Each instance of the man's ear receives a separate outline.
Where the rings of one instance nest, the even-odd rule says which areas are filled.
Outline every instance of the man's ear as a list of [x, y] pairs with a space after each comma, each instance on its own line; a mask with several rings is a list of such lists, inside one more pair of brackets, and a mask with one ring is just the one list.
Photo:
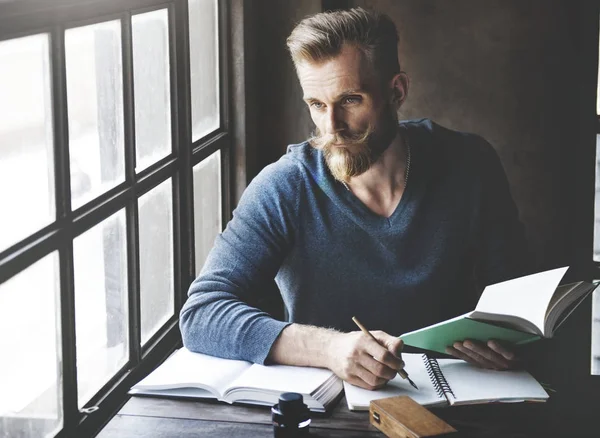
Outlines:
[[393, 77], [391, 81], [392, 97], [393, 103], [397, 110], [399, 109], [406, 99], [408, 94], [409, 84], [410, 81], [408, 75], [402, 71]]

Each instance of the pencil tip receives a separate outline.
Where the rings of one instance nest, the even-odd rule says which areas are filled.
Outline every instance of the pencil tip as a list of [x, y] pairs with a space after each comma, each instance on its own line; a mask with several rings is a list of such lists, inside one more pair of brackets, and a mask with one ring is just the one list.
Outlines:
[[409, 382], [415, 389], [419, 390], [419, 389], [416, 384], [411, 380], [413, 379], [408, 378]]

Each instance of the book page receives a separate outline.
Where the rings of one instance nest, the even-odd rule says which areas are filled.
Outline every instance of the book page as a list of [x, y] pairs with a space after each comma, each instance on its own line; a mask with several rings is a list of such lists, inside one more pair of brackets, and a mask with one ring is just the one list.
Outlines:
[[282, 392], [295, 392], [303, 394], [312, 394], [330, 379], [334, 375], [332, 371], [320, 368], [279, 365], [271, 365], [267, 366], [258, 364], [253, 364], [249, 369], [229, 384], [227, 394], [233, 390], [243, 388], [256, 389], [261, 391]]
[[562, 300], [583, 282], [575, 282], [577, 283], [572, 283], [564, 285], [558, 287], [549, 304], [547, 311], [547, 317], [552, 311]]
[[449, 359], [438, 359], [439, 366], [449, 386], [452, 390], [453, 395], [449, 395], [450, 404], [466, 404], [485, 403], [497, 401], [508, 401], [533, 400], [542, 401], [547, 399], [548, 395], [539, 383], [525, 370], [505, 371], [500, 371], [485, 369], [472, 365], [461, 360]]
[[171, 355], [168, 359], [149, 375], [131, 389], [136, 393], [142, 393], [146, 390], [160, 390], [182, 388], [202, 388], [209, 389], [216, 398], [221, 398], [221, 395], [230, 382], [243, 372], [251, 367], [251, 363], [243, 361], [223, 359], [189, 351], [185, 348], [181, 348]]
[[586, 282], [579, 282], [576, 287], [569, 291], [569, 295], [558, 301], [550, 311], [546, 318], [546, 329], [551, 337], [558, 328], [583, 301], [597, 286]]
[[503, 315], [513, 315], [528, 320], [538, 328], [540, 333], [544, 334], [546, 312], [553, 295], [568, 267], [564, 267], [522, 277], [488, 286], [484, 290], [475, 310], [480, 312]]
[[416, 354], [404, 353], [401, 358], [405, 361], [405, 369], [409, 376], [415, 383], [420, 390], [417, 390], [411, 386], [409, 382], [398, 375], [383, 388], [378, 390], [373, 391], [361, 388], [344, 381], [344, 387], [349, 410], [369, 410], [370, 401], [373, 400], [395, 396], [404, 395], [408, 396], [418, 403], [424, 406], [446, 405], [447, 401], [445, 397], [437, 392], [427, 372], [422, 354]]

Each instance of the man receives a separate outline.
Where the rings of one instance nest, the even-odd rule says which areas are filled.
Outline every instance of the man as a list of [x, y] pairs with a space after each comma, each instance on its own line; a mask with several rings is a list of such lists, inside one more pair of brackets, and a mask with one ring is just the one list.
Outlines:
[[[189, 298], [181, 312], [181, 326], [184, 344], [193, 351], [256, 362], [325, 367], [351, 383], [372, 389], [385, 385], [402, 367], [398, 335], [472, 310], [483, 286], [523, 274], [525, 237], [500, 161], [491, 146], [475, 135], [451, 131], [426, 120], [397, 122], [397, 112], [407, 96], [409, 82], [397, 59], [397, 31], [389, 17], [361, 9], [320, 14], [304, 19], [288, 37], [288, 45], [317, 134], [310, 142], [290, 146], [286, 155], [263, 170], [249, 185], [225, 231], [218, 237], [202, 271], [189, 290]], [[504, 369], [515, 366], [514, 354], [497, 344], [480, 345], [467, 341], [449, 346], [448, 353], [486, 367]], [[256, 308], [275, 277], [288, 313], [288, 321], [278, 321]], [[355, 328], [351, 317], [356, 316], [373, 331], [378, 343]]]

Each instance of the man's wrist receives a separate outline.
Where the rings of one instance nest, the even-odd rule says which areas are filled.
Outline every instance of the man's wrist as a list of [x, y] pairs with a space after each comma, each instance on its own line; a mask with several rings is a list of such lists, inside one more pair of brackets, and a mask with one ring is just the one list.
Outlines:
[[320, 367], [332, 369], [333, 364], [334, 356], [333, 352], [335, 351], [335, 341], [340, 333], [333, 330], [323, 329], [320, 350], [321, 359], [322, 363]]
[[332, 356], [331, 353], [336, 337], [340, 333], [333, 330], [319, 327], [296, 324], [291, 324], [284, 329], [273, 345], [268, 358], [273, 362], [281, 364], [303, 366], [309, 366], [327, 368], [331, 367]]

